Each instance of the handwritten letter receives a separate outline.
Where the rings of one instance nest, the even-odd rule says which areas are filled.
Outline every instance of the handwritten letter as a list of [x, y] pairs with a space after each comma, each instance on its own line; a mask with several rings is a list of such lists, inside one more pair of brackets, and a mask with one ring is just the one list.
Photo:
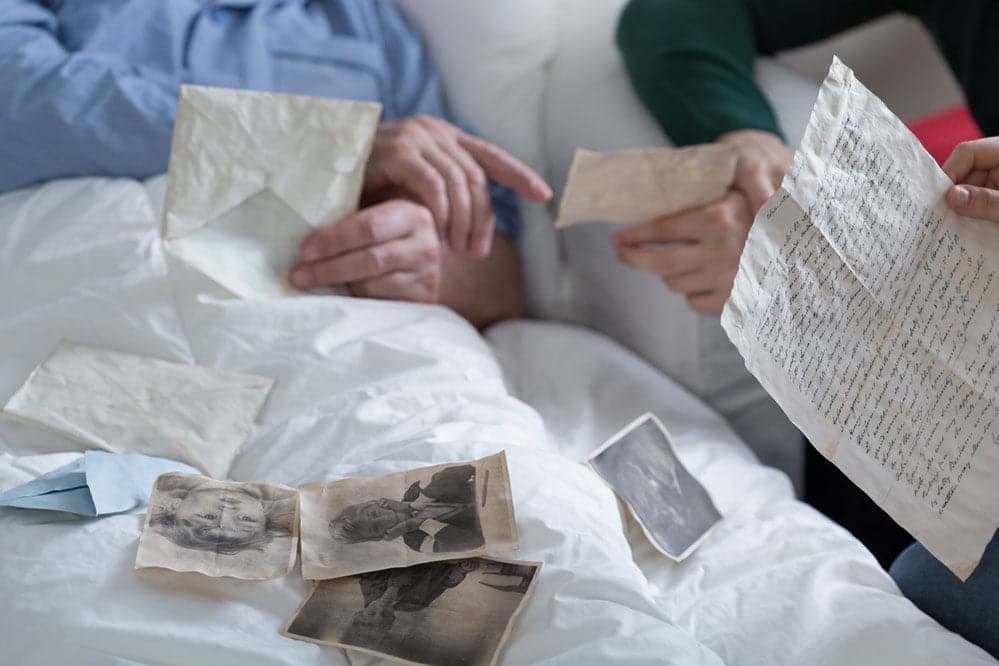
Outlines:
[[731, 298], [721, 321], [749, 368], [817, 448], [963, 580], [970, 575], [999, 524], [999, 225], [960, 218], [942, 200], [951, 182], [898, 119], [836, 59], [822, 89], [804, 139], [784, 184], [759, 214], [749, 236]]

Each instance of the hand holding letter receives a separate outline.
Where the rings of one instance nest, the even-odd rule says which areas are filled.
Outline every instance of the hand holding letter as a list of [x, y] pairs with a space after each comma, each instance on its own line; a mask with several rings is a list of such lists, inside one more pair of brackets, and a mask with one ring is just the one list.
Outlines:
[[999, 137], [993, 137], [963, 143], [957, 146], [942, 168], [955, 184], [947, 193], [947, 202], [955, 211], [965, 216], [999, 222]]

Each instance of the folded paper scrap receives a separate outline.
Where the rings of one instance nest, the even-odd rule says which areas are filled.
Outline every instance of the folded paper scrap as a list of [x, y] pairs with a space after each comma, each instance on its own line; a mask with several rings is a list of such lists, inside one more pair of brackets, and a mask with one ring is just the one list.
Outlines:
[[603, 153], [578, 149], [575, 154], [563, 193], [555, 226], [559, 229], [583, 222], [606, 222], [624, 224], [645, 222], [660, 216], [670, 215], [717, 200], [724, 196], [734, 178], [737, 154], [731, 147], [719, 145], [704, 145], [677, 149], [659, 148], [635, 148]]
[[668, 431], [659, 419], [649, 412], [628, 425], [593, 452], [586, 461], [604, 480], [626, 504], [654, 547], [675, 561], [683, 561], [700, 546], [721, 520], [721, 516], [708, 493], [679, 460], [672, 446]]
[[4, 413], [24, 421], [50, 428], [93, 447], [120, 453], [134, 453], [178, 459], [214, 476], [224, 477], [274, 383], [271, 378], [176, 363], [63, 341], [46, 361], [42, 362], [4, 407]]
[[172, 460], [136, 454], [119, 454], [88, 450], [76, 460], [40, 476], [29, 482], [0, 494], [0, 506], [57, 511], [93, 517], [125, 512], [148, 504], [150, 490], [157, 477], [168, 472], [198, 473], [193, 467]]
[[156, 480], [149, 502], [149, 508], [137, 551], [135, 569], [164, 568], [180, 572], [194, 572], [213, 577], [231, 577], [249, 580], [264, 580], [282, 577], [290, 572], [297, 557], [299, 526], [299, 503], [297, 490], [279, 484], [260, 482], [224, 482], [197, 475], [170, 473], [161, 476]]
[[433, 561], [515, 550], [519, 547], [516, 523], [505, 453], [499, 453], [476, 461], [438, 465], [394, 474], [379, 478], [359, 478], [303, 485], [300, 489], [302, 506], [302, 572], [305, 579], [327, 579]]
[[162, 233], [166, 249], [240, 298], [282, 297], [296, 293], [287, 282], [287, 274], [293, 265], [302, 240], [315, 228], [335, 221], [357, 209], [366, 165], [381, 110], [380, 104], [197, 86], [183, 86], [179, 96], [169, 167]]
[[806, 132], [781, 188], [757, 215], [746, 242], [732, 293], [721, 322], [749, 369], [815, 447], [962, 580], [969, 578], [999, 525], [999, 360], [995, 347], [999, 325], [999, 224], [959, 217], [943, 200], [952, 182], [901, 121], [836, 58], [821, 89]]

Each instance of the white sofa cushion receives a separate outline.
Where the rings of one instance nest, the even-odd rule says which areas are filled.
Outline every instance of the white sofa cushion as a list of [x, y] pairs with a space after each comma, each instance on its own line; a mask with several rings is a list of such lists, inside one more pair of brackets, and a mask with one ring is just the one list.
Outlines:
[[[723, 333], [717, 317], [703, 317], [690, 311], [683, 298], [667, 291], [660, 281], [620, 265], [607, 241], [609, 225], [579, 225], [557, 235], [551, 217], [576, 147], [603, 150], [670, 143], [634, 93], [613, 39], [618, 16], [626, 0], [508, 0], [499, 4], [482, 0], [400, 0], [425, 35], [455, 110], [487, 137], [505, 146], [543, 172], [557, 190], [553, 206], [525, 206], [521, 248], [530, 305], [537, 316], [581, 323], [605, 333], [632, 349], [718, 409], [767, 463], [780, 467], [799, 480], [801, 464], [800, 436], [744, 368], [741, 358]], [[762, 61], [757, 77], [772, 98], [788, 138], [796, 142], [802, 133], [817, 91], [816, 86], [774, 62]]]

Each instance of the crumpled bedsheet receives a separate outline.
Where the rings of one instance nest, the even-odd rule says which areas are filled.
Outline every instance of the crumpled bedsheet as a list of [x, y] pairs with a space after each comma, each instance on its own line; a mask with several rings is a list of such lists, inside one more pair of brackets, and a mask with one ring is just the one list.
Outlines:
[[[857, 541], [794, 498], [785, 476], [761, 466], [715, 414], [645, 363], [596, 334], [551, 324], [511, 322], [492, 329], [487, 340], [444, 308], [329, 296], [263, 301], [234, 300], [193, 270], [162, 252], [158, 228], [162, 178], [148, 183], [86, 179], [63, 181], [0, 196], [0, 340], [0, 400], [6, 400], [61, 338], [172, 360], [273, 377], [276, 385], [230, 472], [231, 479], [272, 481], [292, 485], [352, 476], [374, 476], [441, 462], [473, 459], [506, 449], [522, 544], [515, 557], [545, 562], [535, 595], [517, 620], [503, 664], [989, 664], [995, 662], [912, 607]], [[83, 521], [14, 509], [0, 511], [0, 597], [6, 600], [0, 635], [4, 663], [29, 664], [367, 664], [373, 659], [283, 638], [278, 631], [308, 591], [298, 571], [277, 581], [249, 582], [132, 568], [144, 516], [139, 512]], [[678, 454], [711, 493], [725, 519], [703, 547], [680, 566], [659, 555], [620, 511], [611, 491], [580, 461], [598, 442], [646, 409], [659, 414], [675, 436]], [[56, 434], [0, 418], [0, 491], [71, 460], [80, 445]]]

